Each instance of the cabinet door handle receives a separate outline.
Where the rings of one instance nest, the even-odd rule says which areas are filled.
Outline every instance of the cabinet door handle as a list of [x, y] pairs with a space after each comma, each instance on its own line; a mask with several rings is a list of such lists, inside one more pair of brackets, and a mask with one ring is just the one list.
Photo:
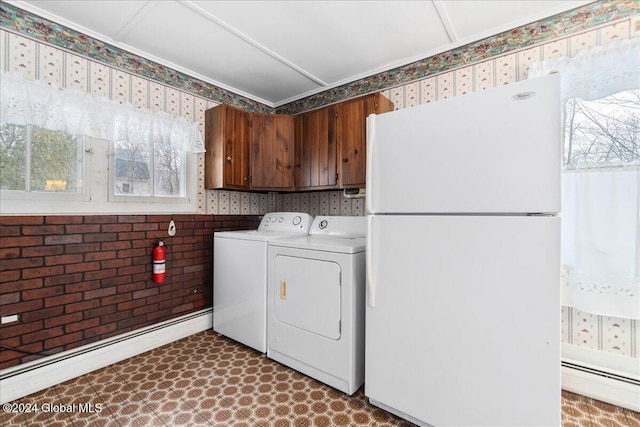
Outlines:
[[347, 163], [349, 159], [348, 158], [344, 158], [341, 160], [345, 163]]
[[232, 162], [232, 158], [231, 157], [227, 157], [226, 160], [229, 164], [230, 163]]

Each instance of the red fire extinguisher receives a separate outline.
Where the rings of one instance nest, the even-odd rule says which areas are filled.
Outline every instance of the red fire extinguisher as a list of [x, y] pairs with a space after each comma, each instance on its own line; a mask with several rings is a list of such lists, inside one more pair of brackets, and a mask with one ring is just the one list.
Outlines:
[[165, 279], [165, 267], [166, 261], [165, 257], [166, 247], [163, 241], [158, 241], [154, 246], [152, 253], [153, 257], [153, 281], [156, 283], [164, 283]]

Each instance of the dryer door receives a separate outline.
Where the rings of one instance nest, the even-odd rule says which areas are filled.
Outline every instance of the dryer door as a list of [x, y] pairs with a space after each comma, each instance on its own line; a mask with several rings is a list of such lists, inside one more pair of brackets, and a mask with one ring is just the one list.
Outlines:
[[336, 340], [340, 339], [341, 307], [341, 269], [339, 264], [334, 262], [283, 255], [277, 255], [274, 262], [274, 280], [273, 284], [274, 310], [274, 316], [276, 320], [287, 325]]

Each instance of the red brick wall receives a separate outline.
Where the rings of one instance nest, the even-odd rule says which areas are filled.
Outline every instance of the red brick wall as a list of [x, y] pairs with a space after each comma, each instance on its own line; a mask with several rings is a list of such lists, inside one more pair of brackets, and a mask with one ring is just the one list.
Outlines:
[[[87, 344], [212, 306], [212, 253], [213, 231], [221, 230], [256, 228], [259, 216], [163, 215], [98, 215], [94, 216], [0, 216], [0, 311], [1, 315], [19, 314], [19, 321], [0, 326], [0, 369]], [[152, 248], [157, 239], [168, 244], [165, 283], [157, 284], [152, 281]], [[177, 231], [174, 237], [168, 237], [167, 229], [171, 220], [175, 222]]]

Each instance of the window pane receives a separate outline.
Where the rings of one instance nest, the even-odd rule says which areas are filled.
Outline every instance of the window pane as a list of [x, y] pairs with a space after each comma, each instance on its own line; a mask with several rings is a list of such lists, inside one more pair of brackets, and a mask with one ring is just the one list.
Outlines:
[[152, 195], [151, 179], [150, 172], [150, 154], [148, 144], [138, 144], [126, 141], [118, 141], [114, 143], [115, 151], [115, 171], [114, 194], [119, 195], [125, 195], [148, 196]]
[[26, 162], [26, 130], [24, 126], [18, 126], [6, 124], [0, 125], [0, 189], [5, 190], [25, 190], [26, 174], [25, 168]]
[[30, 191], [43, 191], [77, 193], [82, 193], [83, 162], [83, 147], [82, 138], [62, 132], [31, 127], [31, 144]]
[[579, 98], [573, 98], [568, 101], [565, 113], [565, 136], [564, 159], [565, 164], [576, 165], [586, 165], [596, 163], [604, 163], [625, 164], [640, 160], [640, 90], [628, 90], [593, 101], [585, 101]]
[[183, 156], [181, 151], [166, 145], [159, 144], [155, 144], [154, 149], [154, 193], [156, 196], [173, 197], [180, 197], [184, 195], [183, 183], [184, 183], [183, 175], [184, 165]]

